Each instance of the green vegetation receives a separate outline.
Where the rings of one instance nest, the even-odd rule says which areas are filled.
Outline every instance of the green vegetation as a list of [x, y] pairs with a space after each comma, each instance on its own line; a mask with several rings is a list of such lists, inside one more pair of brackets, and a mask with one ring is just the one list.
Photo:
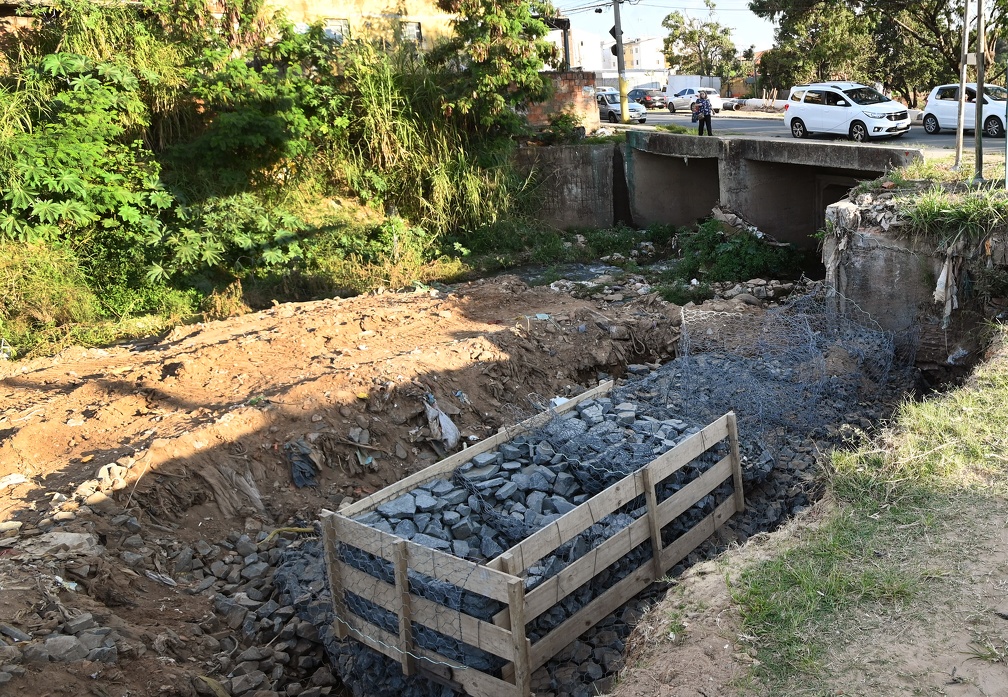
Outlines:
[[[330, 41], [320, 25], [301, 32], [258, 0], [231, 4], [225, 17], [215, 18], [202, 2], [149, 0], [135, 5], [104, 5], [66, 0], [40, 9], [37, 30], [9, 34], [0, 44], [0, 263], [9, 292], [0, 311], [0, 333], [19, 354], [52, 350], [66, 340], [103, 341], [176, 322], [208, 308], [219, 314], [238, 288], [248, 304], [392, 286], [460, 274], [469, 243], [489, 239], [488, 229], [505, 224], [517, 227], [534, 196], [533, 182], [516, 175], [508, 160], [514, 136], [526, 136], [520, 106], [549, 96], [550, 83], [539, 69], [555, 50], [544, 38], [543, 7], [469, 0], [445, 8], [457, 14], [456, 35], [423, 55], [407, 42], [391, 50], [365, 40]], [[28, 274], [34, 264], [47, 272]]]
[[[784, 551], [729, 580], [743, 617], [742, 632], [753, 637], [759, 663], [754, 676], [775, 694], [824, 694], [825, 661], [841, 661], [844, 647], [865, 640], [857, 618], [872, 617], [900, 626], [930, 626], [947, 595], [956, 592], [955, 570], [971, 551], [1002, 527], [994, 520], [1004, 515], [1008, 442], [1008, 363], [1003, 330], [998, 338], [999, 357], [979, 368], [966, 386], [927, 399], [903, 404], [888, 430], [877, 439], [834, 454], [826, 475], [833, 505], [816, 524], [800, 529]], [[955, 623], [975, 621], [956, 614]], [[978, 651], [991, 646], [981, 641]]]
[[727, 232], [719, 221], [709, 220], [692, 229], [684, 228], [679, 231], [676, 240], [680, 260], [659, 278], [657, 286], [662, 298], [675, 303], [700, 302], [713, 297], [710, 283], [726, 281], [743, 281], [759, 277], [789, 278], [800, 274], [800, 255], [790, 246], [774, 246], [748, 232]]
[[658, 130], [678, 134], [695, 134], [695, 129], [690, 128], [677, 124], [665, 124], [654, 127]]

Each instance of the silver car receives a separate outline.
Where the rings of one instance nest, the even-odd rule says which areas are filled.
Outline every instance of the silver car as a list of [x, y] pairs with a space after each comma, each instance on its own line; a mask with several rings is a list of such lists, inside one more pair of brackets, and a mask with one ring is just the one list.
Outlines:
[[[602, 93], [597, 95], [597, 100], [599, 108], [600, 120], [607, 120], [611, 123], [617, 123], [621, 121], [621, 115], [620, 98], [619, 94], [607, 93]], [[647, 111], [645, 107], [638, 103], [628, 100], [629, 121], [636, 121], [642, 124], [646, 122]]]

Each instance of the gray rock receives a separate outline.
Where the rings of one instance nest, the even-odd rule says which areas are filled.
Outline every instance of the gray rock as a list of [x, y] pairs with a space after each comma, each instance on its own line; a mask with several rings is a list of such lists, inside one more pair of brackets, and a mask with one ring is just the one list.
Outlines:
[[26, 642], [32, 640], [32, 636], [8, 624], [4, 624], [0, 623], [0, 634], [6, 636], [16, 642]]
[[464, 540], [453, 540], [451, 543], [452, 553], [456, 556], [463, 559], [469, 557], [471, 549], [468, 543]]
[[442, 478], [431, 481], [429, 485], [429, 490], [433, 496], [441, 497], [454, 489], [454, 485], [448, 480]]
[[500, 555], [505, 551], [491, 536], [487, 535], [482, 538], [480, 549], [482, 555], [488, 559], [492, 559]]
[[184, 572], [193, 570], [193, 563], [194, 553], [192, 548], [186, 547], [174, 558], [174, 568], [176, 572]]
[[468, 491], [463, 488], [456, 488], [445, 494], [441, 495], [441, 500], [448, 506], [456, 506], [465, 502], [469, 495]]
[[77, 616], [67, 620], [64, 624], [64, 630], [69, 634], [76, 634], [80, 632], [97, 626], [91, 613], [85, 612]]
[[22, 657], [22, 652], [20, 648], [16, 646], [11, 646], [1, 643], [0, 644], [0, 665], [13, 664], [21, 663]]
[[542, 515], [543, 511], [543, 505], [547, 495], [541, 491], [537, 490], [529, 494], [526, 499], [526, 507], [536, 515]]
[[500, 452], [484, 452], [476, 455], [471, 459], [475, 468], [483, 468], [492, 465], [499, 465], [503, 459]]
[[219, 560], [210, 565], [210, 571], [216, 578], [225, 578], [229, 570], [229, 566], [222, 561]]
[[381, 515], [387, 518], [403, 518], [411, 516], [416, 513], [416, 503], [413, 495], [407, 493], [379, 506], [377, 510]]
[[565, 498], [569, 498], [575, 493], [579, 486], [576, 478], [572, 475], [566, 472], [560, 472], [557, 476], [553, 486], [554, 491], [556, 494]]
[[430, 523], [433, 517], [430, 513], [418, 513], [412, 519], [415, 524], [418, 531], [423, 531]]
[[505, 501], [514, 495], [519, 489], [518, 485], [512, 481], [509, 481], [502, 484], [494, 494], [498, 501]]
[[456, 539], [467, 539], [473, 536], [476, 532], [476, 528], [470, 519], [463, 519], [451, 528], [452, 535]]
[[87, 657], [88, 652], [80, 641], [75, 636], [57, 635], [46, 639], [45, 644], [45, 648], [52, 660], [59, 662], [67, 662], [81, 660]]
[[533, 464], [540, 465], [549, 463], [556, 454], [552, 446], [548, 443], [543, 442], [536, 446], [533, 458]]
[[215, 554], [215, 547], [204, 540], [199, 540], [195, 545], [196, 552], [202, 557], [207, 557]]
[[500, 446], [499, 451], [503, 460], [519, 460], [522, 458], [527, 457], [529, 453], [527, 446], [518, 445], [510, 443], [507, 443]]
[[245, 567], [241, 572], [241, 577], [247, 580], [254, 580], [263, 577], [270, 568], [268, 562], [256, 562]]
[[14, 677], [11, 673], [4, 671], [0, 671], [0, 685], [8, 683]]
[[475, 467], [461, 473], [468, 479], [473, 482], [483, 482], [496, 476], [500, 471], [500, 466], [494, 463], [481, 467]]
[[418, 532], [417, 526], [411, 519], [403, 519], [393, 529], [395, 535], [404, 539], [411, 540]]
[[442, 523], [450, 528], [450, 527], [458, 523], [461, 519], [461, 514], [454, 510], [444, 511], [444, 513], [442, 516]]
[[235, 551], [244, 558], [251, 554], [256, 554], [258, 551], [258, 545], [250, 539], [248, 535], [242, 534], [237, 540], [235, 544]]
[[419, 533], [413, 537], [412, 541], [418, 544], [431, 548], [446, 551], [450, 550], [451, 546], [447, 541], [424, 533]]
[[22, 656], [25, 663], [36, 664], [48, 663], [50, 659], [50, 655], [48, 650], [44, 644], [29, 644], [23, 648]]
[[231, 693], [236, 696], [243, 694], [262, 685], [266, 680], [266, 675], [260, 671], [255, 671], [234, 678], [231, 682]]
[[444, 506], [445, 504], [441, 502], [437, 499], [430, 495], [421, 492], [416, 494], [415, 499], [415, 504], [417, 509], [422, 512], [429, 512]]
[[118, 650], [115, 645], [110, 647], [98, 647], [88, 652], [86, 660], [108, 664], [115, 664], [118, 660]]
[[121, 542], [122, 546], [132, 549], [138, 549], [143, 548], [145, 544], [143, 539], [138, 533], [127, 537]]

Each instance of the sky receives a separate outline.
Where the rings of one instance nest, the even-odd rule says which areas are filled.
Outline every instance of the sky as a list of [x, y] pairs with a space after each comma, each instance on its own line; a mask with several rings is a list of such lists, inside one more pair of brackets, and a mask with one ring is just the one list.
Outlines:
[[[686, 15], [706, 20], [709, 12], [701, 0], [623, 0], [619, 6], [624, 38], [663, 38], [668, 32], [660, 25], [666, 15], [677, 10]], [[753, 44], [757, 51], [771, 48], [773, 44], [774, 24], [757, 17], [748, 10], [748, 0], [716, 0], [715, 20], [733, 29], [733, 41], [740, 52]], [[613, 25], [612, 3], [604, 0], [554, 0], [554, 4], [570, 19], [572, 28], [590, 32], [608, 40], [608, 31]], [[594, 7], [602, 6], [603, 13], [595, 13]]]

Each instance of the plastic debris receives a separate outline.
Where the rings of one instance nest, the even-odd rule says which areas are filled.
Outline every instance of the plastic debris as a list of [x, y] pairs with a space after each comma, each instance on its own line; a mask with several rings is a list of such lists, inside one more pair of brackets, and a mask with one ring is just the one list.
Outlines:
[[57, 584], [63, 588], [69, 591], [75, 592], [79, 590], [79, 584], [72, 581], [67, 581], [57, 574], [53, 578]]
[[470, 405], [471, 402], [466, 393], [458, 389], [454, 394], [459, 401], [461, 403], [465, 405]]
[[457, 446], [460, 438], [459, 430], [446, 413], [439, 408], [433, 395], [428, 393], [424, 405], [432, 440], [440, 442], [446, 449], [451, 450]]
[[177, 585], [176, 581], [169, 576], [149, 570], [144, 571], [145, 576], [152, 580], [159, 582], [167, 586], [172, 587], [178, 586]]
[[307, 486], [318, 487], [316, 476], [317, 472], [320, 471], [321, 457], [313, 447], [302, 438], [284, 443], [284, 450], [291, 465], [292, 477], [295, 484], [299, 489]]

